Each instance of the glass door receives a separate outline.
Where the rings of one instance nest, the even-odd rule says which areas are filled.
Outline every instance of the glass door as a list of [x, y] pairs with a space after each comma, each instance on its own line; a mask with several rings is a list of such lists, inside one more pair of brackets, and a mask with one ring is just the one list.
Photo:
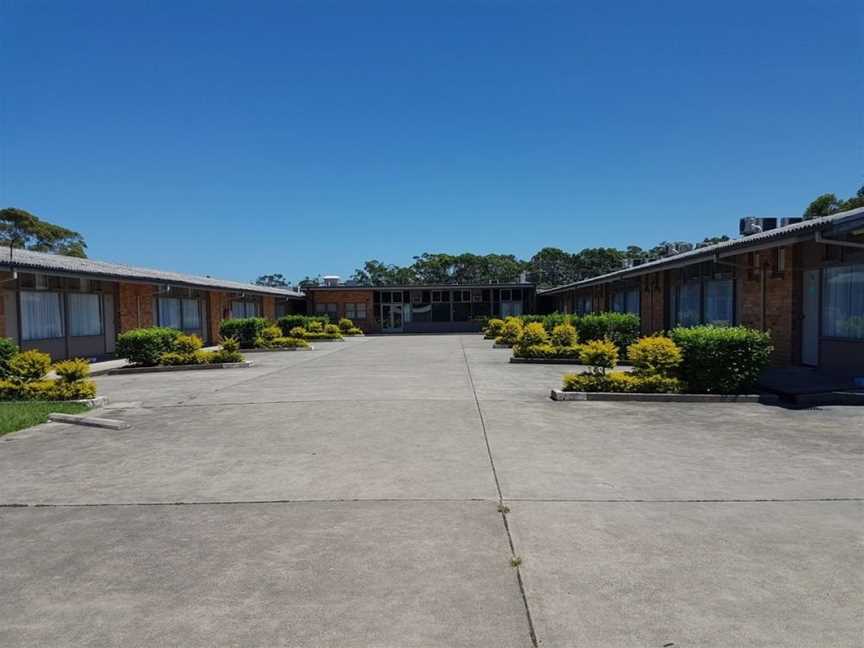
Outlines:
[[403, 329], [403, 316], [401, 304], [382, 304], [382, 330], [385, 332], [401, 332]]

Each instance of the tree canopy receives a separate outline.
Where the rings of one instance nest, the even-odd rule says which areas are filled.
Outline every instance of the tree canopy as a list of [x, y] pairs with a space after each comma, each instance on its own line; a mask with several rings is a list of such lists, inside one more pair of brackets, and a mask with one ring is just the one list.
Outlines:
[[7, 248], [18, 248], [41, 252], [86, 258], [86, 250], [87, 246], [81, 234], [75, 231], [47, 222], [24, 210], [12, 207], [0, 209], [0, 244]]
[[259, 276], [254, 283], [258, 285], [270, 287], [278, 287], [280, 288], [289, 286], [288, 282], [282, 274], [276, 273], [274, 274], [267, 274]]
[[860, 207], [864, 207], [864, 185], [858, 189], [855, 196], [845, 200], [838, 198], [835, 194], [831, 193], [822, 194], [812, 201], [805, 210], [803, 214], [804, 219], [810, 219], [829, 215], [843, 211], [854, 209]]

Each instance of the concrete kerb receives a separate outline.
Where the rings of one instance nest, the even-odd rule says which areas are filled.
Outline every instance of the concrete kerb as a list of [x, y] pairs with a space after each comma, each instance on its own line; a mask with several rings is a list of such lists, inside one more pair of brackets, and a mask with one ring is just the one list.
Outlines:
[[277, 348], [264, 348], [242, 349], [242, 354], [257, 353], [282, 352], [309, 351], [314, 351], [314, 345], [310, 345], [306, 347]]
[[688, 394], [591, 392], [566, 391], [552, 388], [550, 395], [551, 399], [557, 401], [621, 401], [667, 403], [752, 403], [775, 404], [779, 401], [775, 395], [743, 394]]
[[123, 375], [141, 373], [156, 373], [182, 371], [224, 369], [239, 369], [251, 367], [254, 363], [253, 361], [242, 361], [244, 362], [183, 365], [160, 366], [146, 367], [130, 367], [115, 369], [108, 372], [109, 375]]
[[509, 349], [513, 348], [509, 345], [503, 344], [494, 343], [492, 348], [495, 349]]
[[583, 364], [579, 358], [529, 358], [511, 357], [508, 362], [515, 364], [550, 364], [573, 365], [581, 365]]
[[121, 430], [131, 428], [130, 424], [123, 421], [80, 415], [53, 413], [48, 415], [48, 420], [52, 422], [79, 425], [117, 430]]

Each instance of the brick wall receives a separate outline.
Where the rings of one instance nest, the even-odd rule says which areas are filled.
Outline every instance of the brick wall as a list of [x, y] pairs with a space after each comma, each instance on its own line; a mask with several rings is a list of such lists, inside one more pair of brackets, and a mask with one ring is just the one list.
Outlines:
[[[798, 363], [800, 359], [801, 297], [801, 273], [797, 271], [799, 252], [798, 246], [785, 246], [785, 270], [780, 271], [777, 265], [777, 256], [773, 249], [750, 255], [742, 255], [736, 258], [739, 267], [753, 265], [757, 269], [740, 271], [739, 322], [745, 326], [770, 331], [775, 349], [770, 362], [775, 366], [784, 366]], [[763, 276], [764, 280], [764, 318], [763, 313]]]
[[232, 295], [228, 293], [215, 291], [210, 291], [208, 294], [208, 325], [209, 329], [208, 333], [209, 337], [208, 342], [214, 344], [220, 340], [219, 331], [222, 320], [230, 317], [230, 311]]
[[6, 300], [7, 298], [5, 293], [0, 292], [0, 337], [7, 337], [6, 330]]
[[117, 288], [118, 334], [133, 329], [154, 326], [155, 318], [153, 310], [153, 297], [158, 288], [152, 285], [119, 283]]
[[271, 296], [262, 296], [262, 309], [263, 317], [269, 320], [276, 320], [275, 309], [275, 297]]
[[643, 335], [649, 335], [664, 330], [666, 306], [665, 301], [665, 274], [663, 271], [641, 276], [640, 305], [640, 313], [641, 331]]
[[308, 313], [312, 315], [316, 314], [315, 304], [321, 303], [338, 304], [338, 317], [345, 317], [345, 303], [352, 303], [356, 304], [365, 303], [367, 307], [367, 320], [355, 320], [355, 325], [365, 332], [374, 332], [380, 330], [374, 306], [374, 291], [368, 290], [348, 290], [318, 291], [312, 290], [308, 292], [309, 308]]

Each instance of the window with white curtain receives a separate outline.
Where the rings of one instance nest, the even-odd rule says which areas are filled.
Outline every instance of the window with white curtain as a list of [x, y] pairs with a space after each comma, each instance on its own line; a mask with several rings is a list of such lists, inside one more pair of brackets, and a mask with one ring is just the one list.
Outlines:
[[864, 338], [864, 264], [824, 268], [823, 273], [822, 320], [822, 332], [824, 336], [859, 340]]
[[158, 318], [159, 326], [178, 329], [182, 328], [181, 308], [180, 299], [174, 298], [158, 298]]
[[256, 302], [238, 300], [233, 302], [231, 307], [232, 318], [238, 319], [254, 317], [258, 317], [260, 314], [259, 304]]
[[676, 287], [675, 294], [675, 324], [681, 326], [694, 326], [700, 324], [701, 316], [700, 310], [701, 282], [697, 280], [688, 281]]
[[345, 317], [352, 320], [363, 320], [367, 319], [367, 303], [345, 303]]
[[627, 313], [638, 315], [640, 315], [640, 288], [634, 288], [627, 291], [626, 296], [626, 305], [625, 309]]
[[20, 295], [21, 303], [21, 315], [22, 339], [26, 341], [55, 339], [64, 337], [62, 301], [60, 293], [52, 292], [42, 292], [22, 291]]
[[102, 300], [100, 294], [86, 293], [67, 293], [67, 303], [69, 314], [69, 335], [75, 337], [92, 336], [99, 336], [103, 334]]
[[611, 311], [618, 313], [622, 313], [626, 311], [626, 292], [622, 291], [617, 291], [612, 295], [611, 306]]
[[196, 299], [181, 299], [182, 325], [183, 330], [195, 330], [201, 328], [201, 322], [199, 305], [199, 301]]
[[733, 322], [733, 282], [730, 278], [721, 280], [711, 280], [705, 282], [705, 301], [704, 308], [706, 324], [725, 325], [731, 325]]

